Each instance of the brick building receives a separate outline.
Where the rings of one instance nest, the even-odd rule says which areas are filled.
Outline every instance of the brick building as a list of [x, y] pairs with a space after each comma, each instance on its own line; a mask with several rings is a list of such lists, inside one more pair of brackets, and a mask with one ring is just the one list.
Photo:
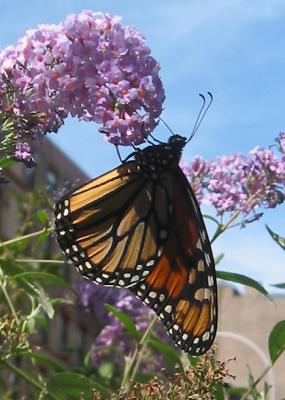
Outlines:
[[[52, 192], [57, 189], [65, 186], [67, 182], [73, 183], [86, 181], [90, 178], [60, 150], [53, 144], [50, 141], [46, 140], [43, 146], [36, 146], [34, 153], [36, 158], [37, 164], [36, 168], [30, 169], [26, 168], [23, 164], [19, 163], [10, 168], [7, 174], [9, 180], [9, 184], [0, 186], [0, 240], [6, 240], [15, 237], [19, 223], [19, 200], [16, 195], [27, 194], [37, 187], [39, 188], [43, 187]], [[93, 329], [97, 326], [92, 323], [91, 316], [78, 311], [75, 307], [68, 307], [61, 306], [54, 319], [51, 321], [47, 318], [48, 329], [41, 329], [39, 332], [39, 343], [42, 347], [42, 351], [47, 352], [64, 364], [82, 362], [82, 357], [89, 349], [95, 334]], [[45, 242], [45, 254], [44, 258], [57, 259], [62, 257], [62, 253], [54, 239], [51, 235]], [[79, 278], [75, 269], [68, 265], [60, 267], [62, 276], [67, 280], [73, 283], [78, 282]], [[36, 229], [30, 227], [31, 232]], [[54, 288], [55, 291], [60, 289]]]
[[[255, 290], [247, 287], [242, 295], [234, 289], [228, 286], [221, 286], [219, 289], [219, 315], [218, 338], [217, 342], [218, 346], [218, 358], [224, 360], [236, 357], [236, 361], [230, 362], [231, 372], [237, 377], [233, 386], [242, 386], [246, 387], [248, 383], [248, 366], [249, 366], [256, 380], [270, 363], [270, 358], [268, 350], [268, 340], [270, 332], [276, 323], [285, 319], [285, 296], [274, 296], [271, 301]], [[269, 399], [276, 400], [285, 399], [285, 354], [283, 353], [275, 364], [273, 369], [266, 375], [265, 379], [269, 385], [274, 385], [271, 390]], [[263, 389], [263, 383], [257, 387]]]

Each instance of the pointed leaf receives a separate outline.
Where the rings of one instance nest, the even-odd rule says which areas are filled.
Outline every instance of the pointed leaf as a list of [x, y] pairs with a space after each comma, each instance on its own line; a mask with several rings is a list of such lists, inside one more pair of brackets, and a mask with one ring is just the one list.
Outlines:
[[137, 383], [141, 383], [143, 384], [148, 382], [152, 379], [155, 378], [156, 375], [151, 373], [145, 373], [137, 372], [135, 378], [135, 382]]
[[280, 283], [278, 284], [273, 284], [270, 286], [282, 289], [285, 289], [285, 283]]
[[47, 228], [49, 223], [49, 220], [47, 214], [44, 210], [39, 210], [36, 215], [37, 215], [37, 217], [42, 226]]
[[207, 214], [203, 214], [203, 218], [206, 219], [208, 219], [212, 221], [219, 226], [221, 226], [220, 222], [212, 216]]
[[[57, 400], [77, 400], [81, 398], [84, 398], [84, 400], [94, 400], [94, 390], [100, 392], [102, 396], [107, 397], [111, 395], [111, 391], [107, 388], [97, 382], [77, 373], [67, 372], [55, 374], [47, 383], [47, 392], [51, 391], [55, 395]], [[80, 397], [83, 395], [84, 397]]]
[[63, 366], [61, 365], [56, 361], [50, 357], [39, 353], [37, 352], [21, 352], [21, 356], [33, 359], [34, 360], [38, 363], [43, 365], [50, 369], [51, 369], [57, 372], [63, 372], [64, 370]]
[[215, 264], [216, 266], [221, 262], [224, 257], [224, 253], [220, 253], [216, 258], [215, 256]]
[[169, 345], [165, 343], [159, 339], [153, 336], [151, 336], [148, 340], [148, 344], [155, 348], [155, 349], [159, 351], [159, 353], [172, 363], [172, 365], [177, 364], [182, 367], [182, 363], [177, 353], [174, 349], [172, 345]]
[[39, 285], [38, 285], [34, 288], [36, 288], [37, 296], [37, 298], [43, 309], [46, 312], [50, 319], [52, 319], [54, 315], [54, 309], [50, 298], [43, 288]]
[[242, 387], [228, 387], [226, 390], [227, 393], [233, 396], [240, 396], [237, 398], [241, 398], [248, 390], [248, 388]]
[[271, 300], [271, 297], [264, 287], [259, 283], [251, 278], [248, 277], [244, 275], [230, 272], [226, 271], [216, 271], [217, 278], [224, 280], [233, 282], [237, 283], [254, 288], [255, 289]]
[[218, 384], [216, 388], [215, 395], [215, 400], [224, 400], [225, 398], [223, 385], [222, 384]]
[[20, 273], [25, 270], [23, 268], [23, 267], [16, 263], [10, 259], [7, 258], [3, 259], [5, 258], [1, 259], [0, 260], [0, 264], [6, 276], [9, 277]]
[[15, 280], [20, 279], [26, 279], [27, 281], [31, 281], [44, 280], [49, 281], [55, 284], [63, 287], [72, 291], [74, 291], [74, 290], [70, 284], [64, 279], [56, 275], [50, 273], [42, 272], [24, 272], [13, 276], [11, 279]]
[[272, 330], [269, 337], [268, 343], [270, 356], [273, 365], [275, 362], [284, 351], [285, 349], [285, 320], [282, 320], [277, 323]]
[[12, 159], [7, 157], [8, 158], [4, 158], [0, 159], [0, 167], [4, 169], [5, 168], [7, 168], [13, 165], [14, 163], [15, 165], [15, 160]]
[[46, 231], [44, 232], [43, 232], [39, 235], [37, 239], [36, 244], [39, 246], [46, 241], [46, 239], [50, 236], [50, 232]]
[[284, 238], [278, 234], [274, 232], [266, 225], [266, 228], [270, 235], [277, 244], [284, 250], [285, 250], [285, 238]]
[[139, 340], [140, 339], [142, 335], [137, 331], [135, 324], [131, 318], [123, 312], [116, 309], [116, 308], [109, 304], [106, 304], [106, 307], [108, 311], [112, 312], [113, 315], [120, 320], [120, 321], [125, 327], [130, 334], [137, 340]]
[[54, 315], [54, 310], [51, 299], [50, 299], [48, 295], [42, 287], [36, 283], [32, 283], [25, 280], [25, 279], [21, 278], [18, 282], [25, 290], [28, 293], [34, 298], [36, 299], [41, 306], [43, 310], [47, 313], [50, 319], [52, 319]]

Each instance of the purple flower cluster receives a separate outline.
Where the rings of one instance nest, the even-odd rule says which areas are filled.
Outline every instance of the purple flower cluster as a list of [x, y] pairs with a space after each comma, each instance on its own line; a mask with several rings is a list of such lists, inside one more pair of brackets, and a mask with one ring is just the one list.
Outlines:
[[[40, 112], [42, 117], [30, 127], [30, 134], [36, 138], [48, 132], [57, 131], [68, 115], [75, 116], [82, 120], [98, 122], [110, 142], [124, 145], [143, 142], [148, 133], [154, 129], [162, 109], [162, 104], [165, 98], [162, 83], [159, 77], [159, 64], [151, 55], [144, 38], [134, 27], [122, 27], [119, 17], [112, 17], [106, 14], [83, 11], [80, 15], [69, 15], [64, 22], [57, 25], [41, 25], [36, 29], [27, 31], [15, 46], [10, 46], [0, 53], [0, 108], [12, 110], [15, 115], [32, 115]], [[7, 93], [13, 87], [13, 104], [7, 104]]]
[[281, 152], [281, 156], [274, 151], [274, 146], [267, 148], [263, 148], [257, 147], [250, 151], [248, 155], [243, 155], [236, 153], [229, 156], [223, 156], [211, 161], [206, 161], [200, 157], [195, 157], [190, 164], [182, 163], [182, 169], [187, 176], [197, 196], [198, 200], [215, 207], [218, 215], [222, 215], [227, 212], [231, 212], [241, 211], [245, 216], [251, 212], [256, 213], [259, 208], [272, 208], [285, 201], [285, 134], [282, 132], [276, 140], [278, 144], [277, 148]]
[[[135, 342], [118, 319], [114, 317], [112, 313], [107, 311], [105, 304], [111, 304], [118, 310], [122, 311], [131, 317], [135, 324], [138, 331], [143, 332], [146, 330], [151, 320], [155, 316], [154, 312], [147, 307], [128, 290], [120, 288], [109, 288], [84, 281], [79, 284], [78, 289], [81, 302], [86, 310], [93, 313], [98, 321], [99, 325], [99, 332], [91, 348], [91, 357], [92, 363], [96, 366], [103, 360], [111, 357], [119, 367], [123, 365], [125, 356], [135, 349]], [[168, 340], [163, 328], [158, 325], [156, 328], [160, 335], [163, 335], [164, 340]], [[162, 359], [159, 358], [158, 367], [162, 368]], [[149, 368], [145, 365], [142, 367], [145, 373]]]
[[26, 166], [31, 167], [34, 165], [34, 160], [31, 153], [31, 148], [29, 144], [25, 142], [17, 142], [15, 148], [15, 157], [17, 161], [23, 161]]

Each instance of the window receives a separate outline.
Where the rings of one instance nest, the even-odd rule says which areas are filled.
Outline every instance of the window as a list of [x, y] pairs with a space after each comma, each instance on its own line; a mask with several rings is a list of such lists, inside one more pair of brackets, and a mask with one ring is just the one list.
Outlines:
[[48, 170], [46, 174], [46, 180], [48, 188], [48, 190], [49, 194], [53, 194], [57, 188], [57, 177], [55, 173], [51, 170]]

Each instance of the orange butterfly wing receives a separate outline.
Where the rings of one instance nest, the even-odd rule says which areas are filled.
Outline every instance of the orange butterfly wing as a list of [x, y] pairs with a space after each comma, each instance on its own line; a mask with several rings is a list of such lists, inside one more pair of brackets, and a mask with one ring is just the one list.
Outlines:
[[55, 205], [55, 225], [57, 237], [60, 246], [68, 259], [72, 261], [79, 272], [86, 278], [91, 280], [95, 283], [114, 286], [129, 287], [146, 278], [163, 253], [170, 217], [170, 213], [167, 206], [169, 196], [167, 183], [163, 186], [149, 179], [142, 174], [136, 162], [127, 162], [115, 169], [81, 186], [74, 191], [64, 196]]
[[195, 355], [201, 355], [209, 349], [215, 337], [217, 326], [217, 292], [214, 261], [207, 233], [197, 201], [187, 180], [178, 166], [172, 173], [172, 183], [173, 197], [172, 201], [173, 213], [163, 255], [145, 281], [139, 283], [130, 289], [147, 305], [155, 311], [166, 327], [169, 334], [178, 346], [185, 351]]

